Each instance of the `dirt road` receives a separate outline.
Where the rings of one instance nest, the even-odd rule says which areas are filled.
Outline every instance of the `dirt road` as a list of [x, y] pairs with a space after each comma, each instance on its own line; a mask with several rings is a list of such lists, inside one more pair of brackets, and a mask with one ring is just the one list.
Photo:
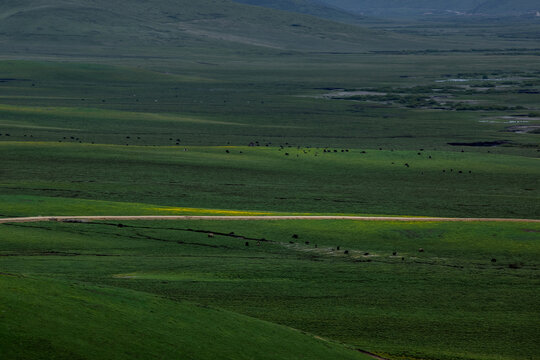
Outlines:
[[110, 221], [114, 221], [173, 220], [179, 221], [192, 220], [235, 221], [256, 221], [269, 220], [273, 221], [286, 220], [344, 220], [367, 221], [392, 221], [415, 222], [511, 222], [540, 223], [540, 219], [522, 219], [500, 218], [459, 218], [437, 217], [384, 217], [362, 216], [263, 216], [198, 216], [184, 215], [182, 216], [51, 216], [4, 218], [0, 218], [0, 223], [44, 222], [49, 221], [72, 222]]

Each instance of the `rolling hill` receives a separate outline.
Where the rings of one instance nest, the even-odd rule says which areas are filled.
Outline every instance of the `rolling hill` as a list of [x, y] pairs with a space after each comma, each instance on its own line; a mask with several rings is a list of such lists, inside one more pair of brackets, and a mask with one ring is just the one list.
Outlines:
[[163, 358], [202, 359], [271, 359], [277, 356], [282, 359], [316, 358], [321, 359], [369, 359], [369, 357], [337, 343], [329, 342], [295, 330], [226, 311], [184, 302], [171, 301], [162, 297], [139, 292], [85, 284], [39, 279], [0, 273], [1, 304], [0, 319], [0, 356], [4, 359], [29, 359], [33, 358], [64, 359], [140, 359]]
[[453, 0], [449, 1], [439, 0], [410, 0], [406, 1], [398, 0], [316, 0], [316, 2], [325, 4], [329, 6], [334, 6], [350, 12], [369, 16], [388, 17], [416, 17], [424, 15], [456, 15], [509, 16], [520, 15], [540, 10], [540, 4], [534, 0]]
[[356, 24], [361, 23], [364, 17], [345, 10], [340, 9], [333, 6], [327, 5], [311, 0], [233, 0], [239, 3], [264, 7], [293, 12], [310, 15], [334, 21]]
[[4, 55], [21, 53], [74, 54], [80, 49], [119, 54], [126, 56], [155, 54], [150, 49], [160, 48], [162, 57], [168, 54], [191, 54], [197, 51], [207, 52], [266, 51], [362, 52], [371, 50], [416, 48], [422, 42], [412, 37], [391, 33], [369, 30], [359, 27], [294, 13], [241, 4], [226, 0], [175, 1], [171, 0], [153, 1], [150, 5], [147, 1], [61, 0], [48, 1], [38, 0], [15, 1], [10, 0], [0, 3], [0, 41]]

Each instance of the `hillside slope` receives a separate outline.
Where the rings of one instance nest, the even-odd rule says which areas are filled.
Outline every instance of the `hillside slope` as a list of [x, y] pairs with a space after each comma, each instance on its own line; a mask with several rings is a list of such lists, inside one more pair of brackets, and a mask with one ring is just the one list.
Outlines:
[[409, 0], [405, 1], [401, 0], [312, 0], [314, 1], [341, 8], [347, 11], [359, 14], [384, 17], [406, 17], [411, 16], [416, 17], [424, 15], [475, 15], [508, 16], [519, 15], [535, 11], [540, 11], [540, 4], [535, 0]]
[[540, 3], [535, 0], [486, 0], [471, 10], [472, 14], [507, 16], [520, 15], [528, 13], [540, 11]]
[[73, 53], [77, 49], [107, 49], [112, 52], [127, 55], [152, 53], [149, 48], [166, 48], [159, 54], [193, 52], [193, 48], [208, 51], [231, 51], [246, 50], [283, 51], [352, 52], [375, 50], [411, 48], [419, 46], [420, 41], [403, 35], [368, 30], [355, 26], [333, 22], [310, 16], [240, 4], [226, 0], [201, 0], [194, 2], [187, 0], [161, 0], [150, 3], [140, 0], [135, 1], [75, 0], [29, 0], [23, 1], [7, 0], [0, 4], [0, 42], [5, 54], [39, 52]]
[[338, 359], [370, 359], [360, 353], [337, 344], [318, 339], [295, 330], [233, 313], [187, 303], [174, 302], [157, 296], [126, 290], [29, 278], [0, 273], [0, 359], [148, 359], [152, 358], [171, 359]]
[[264, 7], [310, 15], [334, 21], [357, 24], [362, 22], [363, 17], [355, 14], [332, 6], [328, 6], [312, 0], [233, 0], [239, 3]]

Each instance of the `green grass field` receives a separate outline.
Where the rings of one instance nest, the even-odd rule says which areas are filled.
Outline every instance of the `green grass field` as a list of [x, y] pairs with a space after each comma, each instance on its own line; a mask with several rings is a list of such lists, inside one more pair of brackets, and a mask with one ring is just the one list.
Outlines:
[[[42, 215], [112, 215], [124, 212], [136, 214], [135, 207], [126, 203], [143, 203], [140, 214], [152, 214], [152, 209], [159, 206], [238, 210], [290, 212], [471, 217], [501, 217], [538, 218], [538, 180], [540, 173], [536, 159], [521, 156], [435, 151], [405, 151], [341, 149], [294, 148], [260, 147], [189, 147], [187, 152], [183, 146], [162, 147], [23, 142], [1, 142], [4, 174], [0, 188], [6, 197], [1, 215], [7, 216]], [[116, 210], [99, 202], [88, 203], [87, 200], [116, 202]], [[22, 199], [21, 195], [39, 196], [39, 202]], [[61, 198], [67, 199], [65, 205], [60, 202]], [[54, 164], [54, 171], [47, 170]]]
[[[111, 349], [121, 354], [141, 331], [146, 334], [138, 344], [146, 349], [139, 356], [177, 351], [180, 356], [185, 342], [186, 357], [193, 348], [207, 349], [194, 358], [212, 358], [218, 349], [225, 358], [251, 357], [262, 358], [267, 346], [277, 346], [284, 351], [278, 358], [347, 358], [356, 355], [334, 344], [319, 354], [325, 345], [299, 333], [293, 338], [289, 330], [254, 320], [262, 319], [393, 358], [444, 359], [531, 359], [538, 355], [536, 310], [538, 306], [538, 224], [467, 223], [463, 224], [332, 221], [232, 222], [199, 221], [195, 222], [124, 222], [120, 229], [116, 223], [86, 224], [38, 224], [2, 225], [1, 284], [12, 291], [2, 291], [2, 338], [8, 352], [20, 349], [12, 329], [25, 333], [25, 354], [39, 353], [43, 345], [37, 339], [44, 339], [47, 351], [81, 354], [95, 345], [94, 331], [107, 344], [120, 336]], [[245, 318], [226, 312], [194, 307], [192, 303], [224, 309], [252, 317]], [[212, 346], [197, 345], [207, 337], [212, 337]], [[33, 325], [46, 319], [52, 320], [45, 328]], [[72, 331], [77, 331], [77, 343], [73, 343]], [[189, 339], [179, 335], [194, 332]], [[220, 341], [227, 342], [227, 346], [216, 345]], [[106, 321], [107, 332], [101, 333]], [[81, 327], [91, 323], [89, 330]]]
[[[181, 301], [172, 301], [160, 296], [141, 292], [117, 289], [99, 285], [95, 286], [68, 281], [56, 281], [0, 274], [0, 286], [2, 290], [0, 355], [4, 358], [15, 359], [40, 358], [73, 359], [145, 359], [158, 357], [171, 357], [197, 359], [254, 359], [273, 359], [277, 356], [284, 359], [299, 359], [307, 357], [334, 359], [370, 359], [351, 348], [295, 330], [226, 311]], [[19, 317], [20, 312], [29, 313], [29, 317]]]
[[[540, 219], [540, 74], [538, 24], [534, 19], [472, 19], [429, 21], [361, 19], [363, 27], [218, 0], [145, 2], [53, 1], [46, 5], [30, 0], [0, 3], [0, 218], [35, 216], [118, 215], [387, 215]], [[158, 221], [0, 224], [0, 359], [368, 359], [367, 351], [392, 360], [530, 360], [539, 358], [539, 223], [502, 223], [384, 222], [287, 220], [283, 221]]]

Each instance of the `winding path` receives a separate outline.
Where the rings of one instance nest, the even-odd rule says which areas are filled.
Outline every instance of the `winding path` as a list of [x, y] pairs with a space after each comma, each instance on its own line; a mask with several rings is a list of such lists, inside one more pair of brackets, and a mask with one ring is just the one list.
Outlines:
[[367, 221], [392, 221], [415, 222], [511, 222], [534, 223], [540, 223], [540, 219], [523, 219], [501, 218], [461, 218], [439, 217], [407, 217], [387, 216], [383, 217], [365, 216], [287, 216], [289, 215], [277, 216], [272, 215], [266, 216], [201, 216], [184, 215], [180, 216], [50, 216], [28, 217], [0, 218], [0, 223], [48, 222], [49, 221], [72, 222], [109, 221], [138, 221], [173, 220], [182, 221], [193, 220], [232, 221], [253, 221], [269, 220], [273, 221], [286, 220], [344, 220]]

